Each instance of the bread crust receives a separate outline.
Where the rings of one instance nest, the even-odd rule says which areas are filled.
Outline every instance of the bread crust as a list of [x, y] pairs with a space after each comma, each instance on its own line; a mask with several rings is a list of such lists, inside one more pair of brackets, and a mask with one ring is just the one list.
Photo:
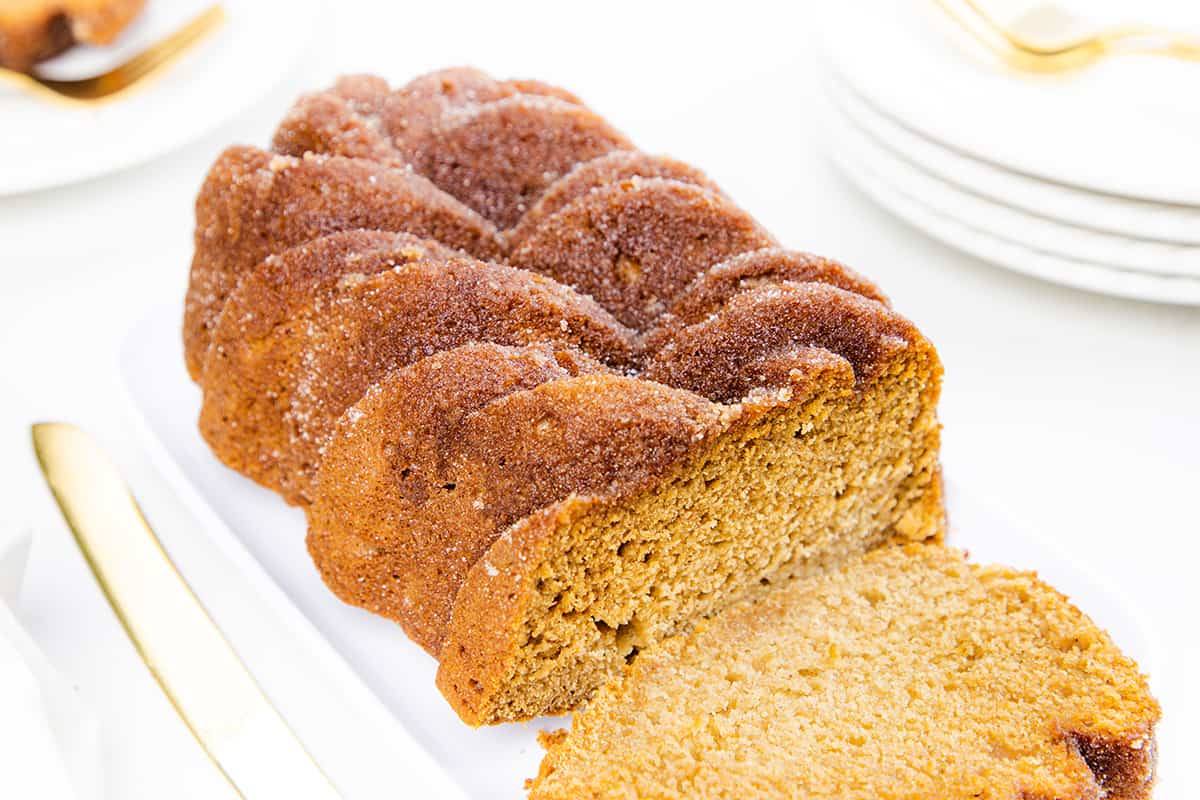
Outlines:
[[[399, 621], [413, 638], [436, 655], [441, 650], [451, 609], [466, 571], [507, 527], [564, 496], [601, 490], [617, 493], [662, 472], [715, 430], [723, 410], [692, 394], [602, 370], [539, 372], [507, 393], [497, 393], [478, 408], [449, 401], [440, 393], [433, 395], [432, 414], [418, 393], [430, 390], [429, 365], [422, 362], [414, 369], [397, 374], [355, 407], [355, 413], [343, 419], [323, 466], [319, 485], [334, 488], [329, 494], [320, 491], [310, 512], [309, 547], [321, 571], [346, 594], [369, 595], [372, 609]], [[365, 440], [388, 452], [387, 460], [363, 459]], [[500, 370], [514, 353], [498, 353], [492, 369]], [[375, 535], [381, 520], [387, 520], [385, 538]], [[460, 382], [480, 380], [472, 369]]]
[[577, 347], [612, 365], [626, 365], [632, 355], [632, 335], [595, 303], [540, 275], [461, 257], [438, 257], [437, 249], [410, 245], [358, 254], [338, 280], [314, 285], [290, 284], [289, 315], [279, 317], [251, 310], [251, 324], [263, 331], [261, 338], [242, 333], [242, 304], [222, 316], [208, 366], [201, 429], [217, 454], [244, 465], [260, 466], [253, 476], [295, 504], [311, 502], [313, 485], [326, 440], [337, 418], [377, 380], [430, 354], [473, 342], [518, 345], [542, 341]]
[[764, 286], [788, 283], [824, 283], [862, 296], [890, 307], [890, 301], [875, 284], [839, 262], [807, 253], [779, 248], [765, 248], [736, 255], [699, 274], [677, 297], [667, 311], [653, 321], [653, 325], [643, 335], [643, 348], [650, 353], [664, 347], [680, 329], [697, 323], [716, 313], [737, 294]]
[[555, 97], [516, 95], [492, 102], [455, 109], [442, 118], [440, 126], [424, 138], [407, 136], [404, 155], [415, 170], [502, 228], [516, 224], [548, 186], [579, 163], [613, 151], [631, 149], [632, 143], [591, 110]]
[[755, 386], [781, 386], [789, 364], [801, 350], [823, 350], [848, 360], [859, 380], [868, 382], [895, 352], [924, 340], [911, 322], [874, 301], [826, 284], [785, 282], [749, 289], [731, 297], [719, 309], [692, 325], [676, 329], [659, 340], [659, 347], [646, 356], [642, 377], [691, 390], [718, 402], [735, 403]]
[[515, 248], [525, 241], [547, 217], [551, 216], [581, 196], [610, 184], [636, 177], [645, 178], [664, 178], [701, 187], [724, 197], [723, 191], [702, 172], [694, 167], [664, 156], [652, 155], [633, 150], [617, 150], [593, 159], [581, 162], [549, 186], [532, 206], [523, 214], [518, 223], [505, 232], [509, 248]]
[[303, 95], [291, 108], [275, 133], [272, 144], [274, 151], [299, 157], [309, 152], [371, 159], [403, 166], [408, 164], [423, 141], [436, 134], [449, 113], [519, 95], [531, 95], [555, 98], [579, 106], [583, 105], [579, 98], [563, 89], [536, 81], [498, 81], [476, 69], [463, 67], [442, 70], [419, 77], [395, 91], [381, 77], [365, 74], [343, 76], [327, 89]]
[[192, 379], [198, 379], [210, 340], [212, 327], [230, 293], [245, 274], [270, 255], [328, 233], [361, 228], [411, 233], [486, 260], [501, 255], [503, 246], [496, 227], [418, 175], [362, 159], [314, 155], [296, 158], [236, 145], [224, 151], [211, 169], [196, 200], [195, 250], [185, 304], [184, 331], [185, 356]]
[[292, 438], [282, 422], [290, 410], [290, 399], [296, 376], [294, 367], [303, 348], [305, 331], [318, 307], [323, 306], [348, 276], [366, 276], [407, 263], [437, 258], [462, 257], [459, 253], [436, 242], [407, 234], [354, 230], [318, 238], [267, 258], [245, 277], [228, 298], [213, 328], [212, 337], [199, 379], [204, 394], [198, 427], [215, 454], [227, 465], [295, 502], [301, 497], [294, 475], [303, 461], [294, 454]]
[[511, 264], [551, 276], [596, 298], [623, 323], [638, 329], [646, 327], [697, 274], [737, 253], [776, 245], [775, 239], [752, 218], [723, 197], [699, 185], [666, 178], [643, 178], [635, 176], [594, 190], [580, 196], [544, 220], [508, 255]]

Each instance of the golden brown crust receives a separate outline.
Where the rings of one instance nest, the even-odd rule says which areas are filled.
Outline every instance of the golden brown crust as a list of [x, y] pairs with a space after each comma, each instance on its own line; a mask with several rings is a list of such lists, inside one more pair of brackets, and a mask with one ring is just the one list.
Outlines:
[[80, 42], [101, 45], [111, 43], [144, 8], [145, 0], [24, 0], [24, 2], [10, 2], [0, 7], [0, 67], [28, 73], [38, 62], [51, 58]]
[[462, 498], [449, 472], [457, 466], [447, 459], [466, 417], [494, 400], [551, 380], [603, 369], [598, 363], [542, 345], [513, 348], [490, 344], [473, 344], [438, 353], [386, 377], [339, 419], [321, 467], [321, 479], [338, 490], [318, 493], [309, 510], [308, 548], [326, 583], [343, 599], [398, 621], [412, 638], [435, 655], [441, 644], [440, 619], [449, 600], [425, 589], [454, 579], [444, 573], [474, 561], [473, 541], [458, 539], [440, 526], [416, 526], [406, 512], [423, 508], [426, 519], [434, 506], [452, 506]]
[[209, 344], [210, 330], [228, 296], [242, 276], [269, 255], [327, 233], [359, 228], [407, 232], [432, 239], [480, 258], [493, 258], [503, 251], [496, 228], [418, 175], [365, 160], [310, 155], [300, 159], [237, 145], [226, 150], [211, 169], [196, 201], [195, 251], [185, 306], [184, 337], [186, 358], [190, 374], [197, 379]]
[[606, 185], [579, 197], [540, 223], [509, 256], [510, 263], [548, 275], [594, 297], [623, 323], [641, 329], [662, 312], [697, 274], [737, 253], [775, 245], [775, 240], [750, 217], [723, 197], [699, 186], [669, 179], [636, 177]]
[[863, 296], [890, 307], [890, 302], [875, 284], [837, 261], [806, 253], [778, 248], [767, 248], [740, 254], [718, 264], [697, 276], [679, 295], [668, 311], [658, 318], [642, 338], [645, 350], [653, 351], [664, 345], [678, 329], [701, 321], [717, 311], [738, 293], [766, 285], [787, 282], [816, 282], [828, 284]]
[[[559, 366], [538, 369], [529, 387], [510, 386], [510, 393], [488, 393], [486, 404], [469, 401], [464, 408], [443, 388], [450, 385], [456, 394], [479, 378], [471, 371], [457, 377], [461, 362], [449, 354], [433, 364], [422, 362], [379, 385], [340, 422], [322, 468], [317, 500], [310, 509], [309, 547], [324, 577], [344, 595], [400, 622], [412, 637], [433, 653], [439, 652], [456, 595], [468, 569], [505, 529], [541, 508], [576, 492], [622, 492], [628, 483], [640, 483], [675, 462], [714, 427], [721, 411], [692, 394], [605, 372], [592, 371], [573, 377]], [[364, 452], [387, 454], [364, 460]]]
[[1145, 800], [1150, 797], [1156, 775], [1157, 749], [1153, 722], [1119, 736], [1091, 734], [1072, 733], [1071, 738], [1107, 800]]
[[363, 276], [419, 260], [454, 258], [462, 255], [433, 241], [406, 234], [356, 230], [324, 236], [267, 258], [243, 279], [230, 296], [215, 325], [200, 381], [204, 396], [198, 427], [215, 454], [227, 465], [267, 487], [295, 499], [295, 474], [299, 468], [289, 426], [283, 422], [290, 415], [296, 368], [313, 314], [336, 293], [341, 280], [349, 274]]
[[452, 112], [524, 94], [549, 97], [578, 105], [583, 105], [576, 96], [560, 88], [537, 81], [497, 80], [477, 69], [462, 67], [436, 71], [420, 76], [392, 94], [384, 107], [381, 119], [383, 126], [392, 137], [397, 150], [407, 157], [442, 126], [446, 117]]
[[579, 164], [548, 187], [533, 206], [526, 211], [517, 223], [505, 233], [510, 249], [519, 246], [543, 221], [582, 195], [606, 185], [635, 177], [648, 178], [666, 178], [703, 187], [717, 194], [724, 194], [702, 171], [668, 157], [651, 155], [631, 150], [617, 150]]
[[779, 378], [787, 375], [787, 361], [813, 347], [843, 357], [852, 365], [859, 380], [870, 380], [896, 349], [918, 344], [929, 347], [912, 323], [873, 300], [821, 283], [782, 283], [763, 286], [738, 293], [717, 312], [696, 324], [676, 330], [671, 338], [648, 357], [642, 375], [646, 378], [694, 391], [717, 402], [735, 403], [753, 388], [780, 386]]
[[[297, 300], [284, 305], [301, 312], [272, 325], [261, 339], [243, 338], [234, 329], [227, 345], [210, 357], [221, 366], [205, 395], [202, 430], [218, 454], [233, 453], [239, 462], [271, 466], [254, 477], [278, 490], [290, 503], [308, 503], [324, 443], [336, 419], [375, 382], [391, 370], [411, 364], [431, 354], [475, 341], [512, 345], [549, 342], [578, 347], [615, 366], [629, 363], [632, 335], [593, 302], [544, 277], [504, 266], [460, 258], [423, 260], [420, 246], [356, 254], [354, 269], [335, 282], [297, 290]], [[267, 402], [260, 399], [264, 386], [271, 386]], [[232, 313], [221, 318], [236, 326]]]
[[516, 223], [551, 183], [578, 164], [617, 149], [630, 149], [631, 143], [594, 112], [557, 98], [517, 95], [481, 105], [458, 109], [443, 118], [437, 130], [424, 138], [410, 136], [406, 139], [405, 152], [414, 169], [503, 229]]
[[368, 158], [384, 162], [399, 161], [397, 152], [381, 122], [381, 115], [390, 95], [389, 87], [383, 79], [370, 75], [353, 75], [339, 78], [330, 89], [303, 95], [289, 111], [274, 134], [271, 149], [283, 154], [300, 157], [309, 152], [359, 158]]
[[546, 186], [577, 163], [628, 144], [627, 140], [565, 90], [535, 81], [496, 81], [478, 70], [461, 68], [423, 75], [393, 93], [381, 79], [368, 75], [340, 79], [332, 88], [304, 96], [293, 107], [275, 134], [273, 148], [279, 152], [298, 156], [310, 152], [371, 159], [395, 165], [408, 165], [500, 226], [511, 226]]

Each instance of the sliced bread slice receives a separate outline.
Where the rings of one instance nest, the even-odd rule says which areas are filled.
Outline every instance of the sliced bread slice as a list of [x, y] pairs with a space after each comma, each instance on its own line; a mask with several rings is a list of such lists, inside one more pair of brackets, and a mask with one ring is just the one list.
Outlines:
[[968, 564], [961, 552], [936, 544], [883, 547], [839, 570], [779, 586], [762, 600], [734, 606], [689, 637], [678, 637], [640, 656], [621, 677], [604, 688], [567, 731], [547, 736], [548, 753], [531, 785], [531, 798], [737, 798], [748, 797], [863, 798], [1101, 798], [1131, 800], [1149, 795], [1155, 762], [1154, 727], [1161, 713], [1138, 669], [1090, 619], [1031, 573]]

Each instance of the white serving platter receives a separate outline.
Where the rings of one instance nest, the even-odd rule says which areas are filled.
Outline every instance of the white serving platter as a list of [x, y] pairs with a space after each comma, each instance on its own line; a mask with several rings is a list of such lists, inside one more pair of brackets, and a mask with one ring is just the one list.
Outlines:
[[[473, 798], [515, 798], [523, 796], [523, 780], [534, 775], [541, 757], [536, 732], [566, 725], [566, 717], [474, 730], [462, 724], [434, 687], [435, 662], [390, 622], [342, 603], [323, 586], [304, 548], [304, 516], [272, 494], [219, 464], [195, 429], [201, 394], [184, 371], [180, 330], [181, 303], [156, 309], [132, 328], [121, 347], [119, 366], [143, 441], [163, 476], [205, 524], [206, 533], [292, 630], [311, 650], [312, 658], [338, 668], [324, 671], [342, 684], [335, 688], [343, 695], [361, 697], [377, 711], [394, 719], [403, 738], [412, 742], [411, 762], [379, 769], [388, 797], [414, 797], [408, 779], [427, 787], [437, 779], [421, 772], [428, 765]], [[1069, 596], [1112, 634], [1116, 642], [1152, 675], [1160, 659], [1154, 635], [1112, 583], [1055, 550], [1052, 543], [1025, 535], [996, 510], [954, 483], [952, 475], [947, 487], [953, 544], [968, 549], [976, 560], [1033, 569]], [[316, 741], [307, 742], [315, 757], [324, 764], [322, 748]]]

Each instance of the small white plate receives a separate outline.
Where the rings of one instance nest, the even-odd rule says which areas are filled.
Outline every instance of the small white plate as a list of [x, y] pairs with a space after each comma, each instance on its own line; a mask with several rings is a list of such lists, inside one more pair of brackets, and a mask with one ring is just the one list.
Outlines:
[[[195, 428], [201, 394], [184, 371], [180, 332], [180, 306], [174, 304], [159, 308], [129, 331], [119, 356], [121, 374], [148, 450], [165, 477], [188, 503], [204, 508], [207, 533], [265, 596], [288, 598], [276, 612], [314, 647], [314, 658], [347, 662], [351, 669], [338, 673], [359, 694], [364, 684], [384, 707], [472, 798], [509, 798], [520, 796], [523, 781], [535, 774], [542, 755], [535, 732], [567, 725], [566, 717], [473, 730], [460, 722], [434, 686], [435, 661], [405, 637], [396, 625], [339, 601], [322, 583], [305, 550], [303, 514], [220, 464], [205, 444]], [[1026, 535], [951, 481], [947, 489], [953, 528], [950, 543], [970, 550], [977, 560], [1001, 562], [1038, 572], [1077, 601], [1145, 671], [1155, 674], [1160, 658], [1156, 641], [1135, 612], [1135, 605], [1113, 588], [1118, 583], [1090, 575], [1073, 559], [1055, 551], [1050, 543]], [[405, 769], [399, 768], [388, 791], [405, 797]], [[321, 761], [321, 750], [314, 746], [314, 756]]]
[[830, 70], [825, 82], [834, 104], [857, 127], [902, 157], [948, 183], [1033, 214], [1091, 230], [1181, 245], [1200, 245], [1200, 207], [1156, 203], [1083, 190], [1064, 184], [1041, 180], [979, 160], [924, 136], [872, 105]]
[[[1200, 206], [1200, 159], [1196, 159], [1196, 142], [1200, 132], [1200, 106], [1191, 100], [1200, 77], [1200, 64], [1163, 58], [1131, 56], [1110, 58], [1086, 70], [1054, 75], [1035, 75], [1012, 70], [963, 46], [964, 34], [933, 0], [844, 0], [819, 4], [818, 30], [823, 53], [841, 77], [873, 105], [929, 138], [979, 159], [1033, 176], [1095, 191], [1159, 202]], [[1094, 19], [1112, 13], [1181, 30], [1200, 28], [1200, 5], [1169, 0], [1141, 0], [1134, 12], [1117, 0], [1074, 3]]]
[[[1182, 275], [1165, 275], [1130, 269], [1119, 269], [1106, 264], [1062, 255], [1062, 242], [1046, 222], [975, 195], [969, 195], [927, 174], [913, 174], [912, 166], [881, 149], [869, 150], [855, 140], [852, 125], [831, 106], [826, 115], [829, 151], [835, 164], [866, 194], [890, 212], [933, 237], [983, 260], [1052, 282], [1106, 294], [1142, 300], [1181, 305], [1200, 305], [1200, 279]], [[1039, 249], [1032, 244], [1035, 234], [1055, 248]]]
[[[59, 105], [4, 84], [0, 94], [0, 143], [0, 196], [77, 182], [145, 162], [196, 139], [252, 105], [284, 77], [310, 43], [323, 1], [319, 0], [223, 0], [228, 19], [221, 28], [161, 74], [108, 103], [78, 108]], [[47, 65], [44, 71], [57, 77], [75, 77], [104, 71], [179, 27], [214, 0], [179, 0], [171, 3], [153, 2], [112, 49], [80, 48]]]
[[1126, 271], [1142, 272], [1165, 277], [1186, 277], [1200, 282], [1200, 247], [1124, 236], [1072, 225], [1027, 212], [994, 198], [945, 180], [909, 160], [858, 126], [842, 111], [841, 94], [834, 84], [828, 87], [834, 109], [823, 118], [828, 130], [831, 146], [839, 153], [839, 159], [849, 162], [916, 197], [931, 209], [1013, 243], [1051, 255]]

